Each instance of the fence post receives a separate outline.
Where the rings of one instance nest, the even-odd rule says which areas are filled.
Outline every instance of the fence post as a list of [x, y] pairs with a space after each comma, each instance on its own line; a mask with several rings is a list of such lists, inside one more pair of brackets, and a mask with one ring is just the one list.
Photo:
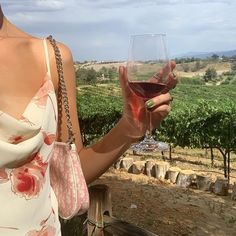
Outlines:
[[99, 184], [100, 185], [94, 185], [90, 187], [89, 186], [90, 202], [90, 206], [88, 212], [88, 219], [87, 228], [88, 236], [111, 236], [114, 234], [111, 234], [103, 232], [104, 222], [104, 214], [110, 216], [112, 215], [112, 211], [111, 194], [108, 186]]

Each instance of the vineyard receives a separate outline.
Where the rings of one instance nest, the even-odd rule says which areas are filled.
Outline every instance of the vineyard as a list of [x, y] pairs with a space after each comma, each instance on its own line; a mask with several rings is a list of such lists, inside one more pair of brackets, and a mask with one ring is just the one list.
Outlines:
[[[200, 148], [217, 149], [221, 152], [224, 163], [224, 172], [226, 178], [228, 176], [230, 161], [230, 154], [235, 152], [236, 148], [236, 104], [234, 99], [236, 96], [236, 85], [230, 85], [211, 86], [199, 85], [179, 84], [171, 93], [174, 98], [172, 111], [168, 117], [155, 132], [156, 137], [169, 143], [171, 147], [194, 148]], [[98, 139], [110, 130], [122, 115], [122, 99], [120, 89], [118, 83], [111, 83], [107, 84], [100, 84], [83, 86], [78, 89], [78, 106], [81, 128], [85, 144], [89, 144]]]
[[[229, 61], [218, 62], [198, 61], [191, 60], [177, 65], [177, 72], [181, 78], [179, 84], [170, 94], [174, 97], [171, 113], [154, 132], [155, 138], [169, 143], [170, 148], [167, 152], [143, 156], [132, 153], [132, 149], [123, 154], [136, 160], [142, 160], [168, 161], [172, 166], [187, 170], [192, 170], [204, 174], [209, 173], [213, 178], [222, 177], [228, 178], [232, 190], [232, 185], [236, 180], [236, 104], [235, 100], [236, 94], [236, 64], [234, 70]], [[235, 204], [228, 195], [223, 197], [215, 196], [208, 192], [203, 192], [192, 189], [182, 189], [174, 187], [167, 182], [161, 182], [156, 178], [122, 172], [112, 168], [94, 183], [107, 184], [111, 189], [115, 216], [150, 230], [160, 235], [220, 235], [224, 236], [233, 235], [236, 221], [235, 214]], [[122, 98], [116, 70], [120, 64], [112, 63], [113, 64], [87, 66], [83, 67], [87, 77], [80, 76], [81, 71], [77, 70], [77, 93], [78, 115], [84, 144], [89, 145], [95, 142], [110, 130], [118, 121], [122, 114]], [[105, 78], [110, 74], [114, 76], [112, 80]], [[209, 77], [204, 77], [209, 70]], [[84, 78], [90, 78], [87, 83]], [[93, 76], [98, 76], [96, 81]]]

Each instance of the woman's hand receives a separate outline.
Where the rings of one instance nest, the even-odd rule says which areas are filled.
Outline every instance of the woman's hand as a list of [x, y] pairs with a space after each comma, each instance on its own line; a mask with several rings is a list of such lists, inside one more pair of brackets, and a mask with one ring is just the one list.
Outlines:
[[[169, 113], [171, 109], [170, 104], [172, 98], [168, 91], [176, 86], [177, 82], [177, 79], [172, 72], [168, 76], [167, 88], [164, 93], [146, 101], [142, 98], [137, 96], [130, 88], [128, 83], [127, 72], [127, 68], [121, 66], [119, 69], [119, 77], [124, 103], [123, 118], [128, 125], [129, 129], [127, 131], [127, 135], [133, 138], [138, 138], [142, 137], [145, 133], [149, 126], [153, 129], [159, 126], [161, 122]], [[151, 80], [161, 80], [164, 75], [166, 71], [164, 67], [159, 74], [156, 75], [156, 78], [151, 78]], [[176, 64], [173, 60], [171, 63], [171, 71], [175, 68]], [[148, 116], [150, 111], [150, 122]]]

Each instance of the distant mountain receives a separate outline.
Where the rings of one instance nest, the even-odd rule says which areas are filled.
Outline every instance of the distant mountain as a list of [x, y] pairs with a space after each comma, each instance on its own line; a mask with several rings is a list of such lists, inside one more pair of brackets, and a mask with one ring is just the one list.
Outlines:
[[207, 52], [189, 52], [184, 54], [174, 55], [173, 58], [186, 58], [190, 57], [191, 59], [191, 57], [203, 59], [210, 57], [214, 54], [216, 54], [221, 57], [224, 56], [229, 57], [236, 56], [236, 50], [231, 50], [227, 51], [223, 51]]

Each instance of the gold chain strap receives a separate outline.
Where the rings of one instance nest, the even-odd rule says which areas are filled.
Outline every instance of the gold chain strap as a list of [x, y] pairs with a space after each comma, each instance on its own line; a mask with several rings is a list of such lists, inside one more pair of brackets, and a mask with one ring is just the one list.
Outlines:
[[66, 118], [67, 122], [68, 136], [68, 143], [71, 144], [75, 141], [74, 132], [73, 134], [72, 124], [69, 111], [69, 105], [67, 91], [64, 79], [63, 71], [63, 67], [61, 54], [58, 46], [57, 45], [56, 41], [51, 35], [47, 37], [53, 47], [55, 54], [56, 63], [59, 81], [58, 88], [58, 127], [59, 127], [58, 131], [59, 137], [59, 141], [61, 141], [61, 133], [62, 113], [62, 104], [63, 102]]

